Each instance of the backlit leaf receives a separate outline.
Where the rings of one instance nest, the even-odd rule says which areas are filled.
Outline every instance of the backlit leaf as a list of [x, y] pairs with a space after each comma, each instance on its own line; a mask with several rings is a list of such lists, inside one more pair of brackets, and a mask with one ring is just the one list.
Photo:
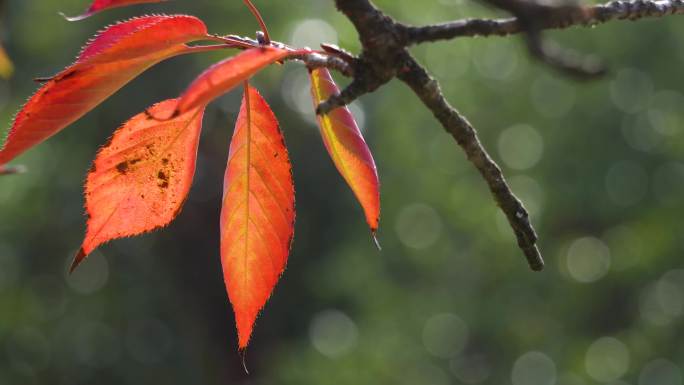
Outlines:
[[[373, 157], [348, 107], [340, 107], [326, 114], [318, 116], [320, 130], [324, 144], [337, 169], [346, 181], [363, 207], [367, 222], [373, 234], [377, 231], [380, 211], [379, 184], [378, 176]], [[313, 99], [315, 107], [339, 91], [327, 69], [321, 68], [310, 72]]]
[[263, 68], [292, 54], [289, 50], [267, 46], [248, 49], [232, 57], [213, 65], [196, 78], [182, 95], [176, 113], [181, 113], [200, 105], [205, 105], [220, 96], [228, 92]]
[[194, 52], [193, 48], [186, 46], [187, 42], [205, 39], [208, 35], [205, 24], [195, 17], [183, 15], [172, 16], [151, 16], [136, 18], [111, 26], [97, 36], [83, 49], [76, 62], [49, 80], [33, 95], [16, 116], [4, 146], [0, 151], [0, 165], [5, 164], [28, 149], [55, 134], [81, 117], [141, 73], [153, 65], [165, 59], [184, 53]]
[[156, 3], [163, 2], [169, 0], [94, 0], [87, 10], [82, 14], [78, 16], [70, 17], [63, 15], [67, 20], [72, 21], [76, 21], [84, 19], [98, 12], [108, 9], [127, 6], [130, 5], [148, 3]]
[[225, 283], [235, 314], [240, 349], [245, 349], [249, 341], [258, 312], [263, 308], [286, 265], [294, 229], [294, 190], [289, 157], [276, 119], [268, 105], [254, 88], [248, 87], [245, 93], [230, 147], [227, 169], [225, 174], [223, 204], [221, 215], [221, 252]]
[[[86, 208], [88, 216], [87, 231], [81, 248], [72, 265], [72, 270], [89, 254], [100, 245], [113, 239], [141, 234], [169, 224], [178, 214], [188, 194], [194, 174], [199, 137], [204, 109], [200, 107], [166, 121], [155, 120], [146, 112], [133, 117], [115, 132], [110, 142], [99, 151], [87, 179], [85, 187]], [[173, 99], [159, 103], [148, 110], [152, 113], [162, 113], [176, 106], [177, 100]]]

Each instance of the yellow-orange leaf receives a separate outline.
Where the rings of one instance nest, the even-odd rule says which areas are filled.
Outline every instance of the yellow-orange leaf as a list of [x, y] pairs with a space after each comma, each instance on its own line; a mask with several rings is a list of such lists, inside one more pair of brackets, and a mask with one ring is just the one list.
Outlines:
[[5, 79], [9, 78], [13, 74], [14, 70], [13, 64], [2, 45], [0, 45], [0, 77]]
[[289, 157], [276, 119], [268, 105], [254, 88], [247, 86], [230, 147], [228, 163], [225, 175], [223, 203], [221, 215], [221, 253], [225, 284], [235, 315], [240, 349], [246, 348], [252, 332], [253, 325], [259, 312], [263, 308], [286, 265], [294, 228], [294, 190]]
[[[345, 107], [340, 107], [326, 114], [318, 116], [320, 130], [324, 144], [337, 169], [346, 181], [363, 207], [366, 219], [372, 233], [377, 232], [380, 210], [379, 181], [374, 159], [349, 109]], [[310, 72], [311, 85], [313, 99], [315, 107], [339, 91], [327, 69], [321, 68]]]
[[[88, 175], [85, 187], [86, 208], [88, 216], [87, 231], [81, 248], [73, 263], [72, 270], [90, 253], [100, 245], [113, 239], [141, 234], [169, 224], [178, 214], [189, 192], [194, 174], [199, 137], [204, 108], [200, 107], [167, 121], [157, 121], [146, 112], [134, 117], [117, 130], [108, 144], [100, 150]], [[163, 113], [176, 107], [177, 99], [171, 99], [150, 107], [149, 113]]]
[[33, 146], [55, 134], [81, 117], [149, 67], [163, 60], [182, 53], [194, 52], [193, 48], [187, 47], [185, 43], [206, 38], [208, 34], [204, 23], [195, 17], [182, 15], [166, 16], [161, 15], [136, 18], [111, 26], [101, 33], [85, 47], [75, 63], [49, 80], [33, 95], [16, 116], [4, 146], [0, 151], [0, 165], [5, 164]]

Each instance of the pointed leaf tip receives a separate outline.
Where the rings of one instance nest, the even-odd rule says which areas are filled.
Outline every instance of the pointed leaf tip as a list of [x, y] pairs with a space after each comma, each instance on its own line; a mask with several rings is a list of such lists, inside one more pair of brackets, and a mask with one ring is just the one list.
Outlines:
[[70, 22], [74, 22], [86, 19], [92, 15], [92, 13], [88, 12], [75, 16], [69, 16], [62, 12], [58, 12], [58, 14], [64, 18], [66, 20]]
[[287, 263], [291, 240], [294, 232], [295, 206], [294, 188], [289, 157], [278, 123], [269, 106], [254, 88], [247, 86], [232, 138], [224, 181], [223, 203], [221, 213], [221, 256], [225, 285], [234, 311], [238, 336], [238, 348], [243, 351], [248, 345], [256, 318], [269, 298]]
[[57, 12], [67, 20], [72, 22], [82, 20], [87, 18], [99, 12], [109, 9], [128, 6], [137, 4], [154, 3], [164, 2], [169, 0], [94, 0], [89, 7], [83, 14], [71, 17], [66, 15], [61, 12]]
[[[378, 229], [380, 210], [379, 180], [374, 160], [370, 151], [351, 113], [347, 107], [341, 107], [324, 114], [317, 116], [321, 135], [326, 148], [337, 169], [350, 187], [363, 208], [368, 225], [373, 233]], [[311, 90], [315, 108], [333, 95], [338, 94], [339, 90], [327, 69], [323, 68], [310, 70]]]
[[382, 247], [377, 237], [377, 233], [374, 231], [371, 233], [373, 241], [375, 245], [378, 250], [378, 251], [382, 251]]
[[242, 366], [244, 371], [245, 371], [245, 374], [249, 375], [250, 373], [247, 367], [246, 360], [246, 347], [241, 349], [240, 348], [239, 352], [241, 359]]
[[83, 248], [80, 248], [78, 252], [75, 256], [69, 269], [69, 274], [72, 274], [75, 270], [86, 257], [87, 256]]

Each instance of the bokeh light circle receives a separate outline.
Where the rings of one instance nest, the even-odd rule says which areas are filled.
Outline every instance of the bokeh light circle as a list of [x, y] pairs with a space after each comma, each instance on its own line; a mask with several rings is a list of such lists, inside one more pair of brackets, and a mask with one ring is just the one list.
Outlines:
[[524, 354], [517, 359], [512, 369], [511, 380], [513, 385], [554, 385], [556, 381], [557, 375], [556, 366], [553, 360], [547, 355], [541, 352], [536, 351], [532, 351]]
[[311, 321], [309, 329], [309, 334], [310, 340], [315, 349], [325, 356], [332, 358], [337, 358], [345, 355], [349, 353], [356, 347], [358, 338], [358, 330], [356, 325], [350, 317], [341, 311], [334, 309], [329, 309], [321, 312], [315, 315]]
[[427, 320], [424, 326], [423, 333], [423, 342], [425, 347], [428, 352], [437, 357], [444, 358], [450, 358], [461, 352], [467, 343], [469, 330], [467, 325], [461, 318], [454, 314], [449, 313], [435, 314]]
[[525, 124], [518, 124], [504, 130], [500, 135], [498, 141], [498, 148], [502, 161], [509, 167], [518, 170], [525, 170], [531, 168], [539, 162], [542, 156], [544, 148], [544, 143], [542, 138], [536, 129], [529, 125]]
[[587, 283], [594, 282], [602, 278], [608, 271], [611, 262], [610, 251], [604, 242], [599, 239], [592, 237], [584, 237], [574, 240], [568, 249], [566, 258], [567, 268], [569, 275], [578, 282]]
[[627, 346], [618, 339], [611, 337], [601, 337], [593, 342], [589, 347], [585, 356], [585, 367], [588, 374], [597, 381], [602, 382], [611, 382], [616, 380], [623, 376], [629, 368], [630, 356]]

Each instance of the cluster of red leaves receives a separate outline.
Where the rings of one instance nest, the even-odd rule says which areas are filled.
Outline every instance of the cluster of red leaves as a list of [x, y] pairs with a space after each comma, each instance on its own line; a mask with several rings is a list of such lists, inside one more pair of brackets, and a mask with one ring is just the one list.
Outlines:
[[[110, 26], [89, 42], [72, 65], [46, 81], [17, 114], [0, 155], [0, 171], [9, 170], [7, 163], [77, 120], [142, 72], [161, 61], [177, 55], [210, 50], [237, 47], [245, 50], [212, 66], [203, 73], [177, 98], [160, 102], [126, 122], [98, 153], [85, 183], [85, 199], [88, 218], [86, 235], [72, 266], [72, 270], [100, 245], [114, 239], [141, 234], [167, 225], [178, 215], [188, 194], [193, 179], [204, 110], [209, 102], [244, 83], [244, 97], [233, 135], [225, 174], [223, 204], [220, 218], [221, 256], [226, 288], [235, 313], [240, 350], [246, 348], [256, 319], [285, 268], [294, 231], [295, 201], [290, 161], [283, 137], [274, 113], [257, 91], [247, 83], [248, 79], [265, 67], [306, 51], [266, 42], [249, 46], [230, 44], [230, 39], [210, 35], [203, 21], [188, 15], [157, 15], [136, 18]], [[335, 165], [360, 202], [372, 233], [377, 231], [380, 207], [378, 177], [372, 156], [349, 110], [343, 107], [318, 117], [322, 139]], [[315, 106], [339, 91], [326, 68], [310, 70], [312, 97]], [[151, 1], [137, 0], [96, 0], [81, 18], [107, 8]], [[187, 43], [204, 40], [225, 43], [220, 45], [190, 47]]]

